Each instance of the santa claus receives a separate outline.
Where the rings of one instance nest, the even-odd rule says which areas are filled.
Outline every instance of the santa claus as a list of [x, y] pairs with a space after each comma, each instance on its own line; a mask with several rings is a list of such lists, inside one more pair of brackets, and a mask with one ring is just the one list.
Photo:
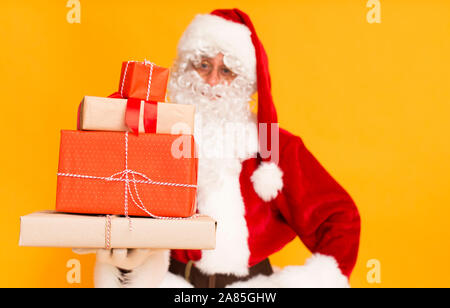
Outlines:
[[[268, 60], [264, 49], [248, 16], [240, 10], [215, 10], [210, 14], [196, 16], [183, 35], [178, 46], [178, 57], [174, 66], [169, 84], [171, 102], [196, 105], [196, 127], [195, 138], [199, 145], [198, 212], [212, 217], [218, 221], [216, 249], [211, 251], [165, 250], [98, 250], [94, 284], [99, 287], [346, 287], [357, 258], [360, 232], [360, 218], [356, 207], [350, 196], [328, 173], [307, 149], [300, 138], [278, 127], [276, 111], [272, 99]], [[274, 272], [268, 260], [270, 255], [280, 250], [298, 236], [314, 255], [301, 266], [289, 266]], [[258, 93], [256, 116], [251, 110], [252, 94]]]

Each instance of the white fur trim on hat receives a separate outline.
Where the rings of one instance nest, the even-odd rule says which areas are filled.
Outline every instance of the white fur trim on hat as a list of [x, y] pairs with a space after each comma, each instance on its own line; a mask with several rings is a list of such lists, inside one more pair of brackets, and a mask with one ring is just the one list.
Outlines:
[[251, 180], [253, 184], [255, 191], [261, 199], [267, 202], [275, 199], [283, 187], [283, 173], [279, 166], [273, 162], [262, 162], [258, 167], [251, 176]]
[[315, 254], [310, 258], [309, 258], [303, 266], [287, 266], [279, 272], [275, 273], [270, 276], [266, 276], [260, 275], [245, 282], [237, 282], [227, 287], [232, 288], [350, 288], [348, 278], [342, 274], [337, 262], [333, 257], [320, 254]]
[[[197, 15], [185, 31], [178, 44], [178, 54], [193, 51], [205, 51], [213, 49], [217, 49], [225, 55], [225, 61], [228, 55], [232, 56], [237, 63], [233, 63], [242, 68], [242, 73], [252, 82], [256, 82], [256, 62], [255, 49], [251, 39], [251, 32], [246, 26], [223, 18], [218, 16], [206, 14]], [[233, 70], [235, 68], [229, 67]]]

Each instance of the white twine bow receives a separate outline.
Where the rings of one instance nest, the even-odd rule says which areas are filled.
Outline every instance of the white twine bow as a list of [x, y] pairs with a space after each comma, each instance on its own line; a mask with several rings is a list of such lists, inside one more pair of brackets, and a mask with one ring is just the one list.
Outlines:
[[[130, 231], [132, 228], [131, 220], [128, 215], [129, 201], [129, 197], [136, 207], [137, 207], [143, 211], [151, 217], [160, 219], [173, 220], [181, 220], [196, 217], [196, 215], [187, 218], [177, 217], [169, 217], [159, 216], [152, 213], [146, 208], [138, 192], [137, 183], [142, 184], [146, 184], [177, 187], [191, 188], [195, 188], [198, 186], [194, 184], [183, 184], [167, 182], [158, 182], [152, 180], [144, 174], [130, 169], [128, 169], [128, 132], [125, 132], [125, 169], [108, 177], [93, 176], [68, 173], [57, 173], [57, 176], [99, 180], [110, 181], [124, 182], [125, 193], [124, 194], [124, 214], [129, 220]], [[136, 198], [134, 196], [131, 187], [133, 186]], [[143, 180], [136, 179], [136, 176], [140, 176]]]
[[[145, 59], [144, 61], [144, 65], [150, 65], [150, 69], [149, 74], [147, 91], [146, 100], [147, 101], [149, 100], [151, 88], [153, 71], [154, 71], [154, 66], [155, 64]], [[134, 63], [138, 61], [127, 61], [127, 63], [125, 67], [123, 78], [120, 91], [121, 96], [123, 97], [123, 92], [126, 76], [127, 78], [127, 75], [129, 63]]]

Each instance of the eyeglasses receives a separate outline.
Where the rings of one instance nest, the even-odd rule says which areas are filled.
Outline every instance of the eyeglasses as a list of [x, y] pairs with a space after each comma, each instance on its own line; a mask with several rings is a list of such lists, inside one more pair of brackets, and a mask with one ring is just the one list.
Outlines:
[[207, 58], [200, 60], [200, 63], [196, 64], [192, 64], [194, 68], [202, 78], [206, 78], [208, 77], [216, 70], [221, 80], [225, 80], [229, 82], [230, 82], [238, 75], [233, 72], [226, 66], [223, 64], [219, 64], [219, 65], [212, 63], [214, 62], [210, 59], [205, 59]]

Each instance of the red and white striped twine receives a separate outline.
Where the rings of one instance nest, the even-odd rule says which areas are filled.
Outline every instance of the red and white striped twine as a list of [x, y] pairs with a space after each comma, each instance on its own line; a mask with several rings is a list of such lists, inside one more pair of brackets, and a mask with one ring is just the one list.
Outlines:
[[146, 101], [148, 101], [150, 96], [150, 91], [152, 82], [152, 78], [154, 67], [154, 63], [150, 62], [146, 60], [144, 61], [145, 65], [150, 64], [150, 70], [149, 74], [148, 87], [147, 92]]
[[106, 215], [105, 232], [105, 248], [107, 249], [111, 249], [111, 215]]

